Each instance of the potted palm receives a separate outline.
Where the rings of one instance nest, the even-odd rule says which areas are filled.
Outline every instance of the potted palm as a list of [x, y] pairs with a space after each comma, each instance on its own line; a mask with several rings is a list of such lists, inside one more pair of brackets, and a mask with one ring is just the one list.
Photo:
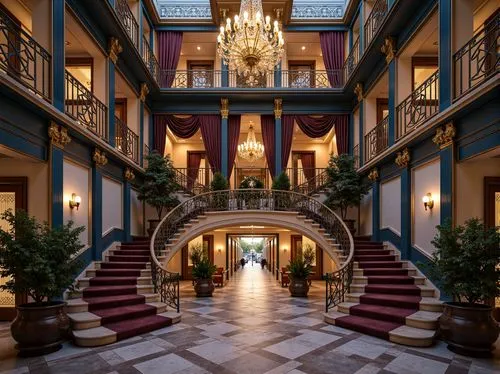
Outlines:
[[194, 287], [197, 297], [211, 297], [214, 291], [215, 287], [213, 283], [212, 277], [216, 271], [216, 266], [211, 263], [207, 256], [203, 254], [196, 263], [193, 262], [192, 274], [194, 279]]
[[436, 249], [430, 262], [422, 266], [428, 269], [430, 278], [448, 295], [453, 297], [453, 301], [444, 303], [443, 313], [439, 320], [441, 336], [448, 344], [449, 349], [458, 353], [473, 356], [482, 356], [489, 355], [492, 349], [492, 345], [499, 336], [499, 327], [492, 315], [492, 306], [488, 305], [491, 300], [500, 295], [498, 284], [500, 280], [498, 265], [500, 261], [500, 233], [494, 228], [486, 228], [476, 217], [468, 220], [462, 225], [453, 228], [449, 220], [443, 225], [437, 226], [438, 232], [432, 243]]
[[148, 166], [145, 170], [144, 181], [139, 187], [138, 199], [145, 202], [154, 208], [157, 212], [158, 218], [149, 220], [148, 234], [151, 236], [161, 220], [163, 211], [166, 209], [172, 208], [178, 205], [179, 201], [174, 194], [178, 189], [178, 184], [176, 183], [175, 172], [172, 162], [169, 155], [165, 157], [153, 150], [147, 157], [147, 162]]
[[290, 282], [289, 287], [289, 291], [292, 297], [307, 297], [309, 289], [309, 284], [308, 279], [312, 271], [312, 267], [310, 263], [306, 261], [302, 255], [297, 255], [294, 259], [290, 260], [287, 270], [289, 271]]
[[355, 220], [351, 219], [347, 219], [348, 208], [359, 206], [361, 199], [368, 192], [369, 186], [364, 182], [362, 178], [357, 172], [355, 165], [355, 158], [347, 154], [343, 154], [338, 156], [331, 156], [327, 169], [328, 180], [327, 185], [327, 197], [324, 204], [334, 210], [339, 210], [342, 219], [346, 224], [353, 235], [355, 232]]
[[73, 279], [81, 267], [80, 261], [73, 259], [83, 247], [79, 240], [79, 235], [84, 231], [84, 227], [74, 228], [72, 222], [54, 228], [50, 227], [48, 223], [40, 224], [34, 217], [30, 217], [25, 211], [19, 210], [14, 213], [9, 209], [0, 216], [9, 226], [8, 230], [0, 229], [0, 275], [9, 279], [0, 289], [19, 295], [26, 295], [32, 300], [28, 303], [16, 306], [17, 316], [11, 326], [11, 332], [14, 339], [18, 342], [17, 346], [22, 356], [40, 355], [55, 351], [61, 348], [62, 341], [68, 331], [69, 325], [68, 319], [64, 311], [65, 303], [60, 297], [65, 289], [73, 290]]

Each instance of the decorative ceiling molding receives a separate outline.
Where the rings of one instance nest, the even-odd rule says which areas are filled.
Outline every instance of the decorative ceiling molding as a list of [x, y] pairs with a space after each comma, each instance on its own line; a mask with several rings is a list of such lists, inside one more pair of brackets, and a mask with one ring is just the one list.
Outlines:
[[178, 0], [174, 2], [167, 0], [155, 0], [155, 3], [160, 19], [165, 20], [169, 20], [173, 19], [178, 20], [212, 20], [212, 12], [211, 5], [209, 0]]
[[291, 18], [292, 21], [311, 20], [323, 20], [342, 19], [344, 15], [346, 0], [333, 0], [328, 2], [328, 4], [321, 4], [321, 1], [302, 0], [298, 0], [293, 2]]

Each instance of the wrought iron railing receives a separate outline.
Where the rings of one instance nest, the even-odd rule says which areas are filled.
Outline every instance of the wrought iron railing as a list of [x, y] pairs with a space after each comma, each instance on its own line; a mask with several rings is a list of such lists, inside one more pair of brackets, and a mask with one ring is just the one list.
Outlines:
[[388, 0], [377, 0], [372, 9], [365, 23], [364, 27], [364, 31], [365, 39], [364, 38], [365, 48], [369, 46], [371, 42], [377, 33], [384, 20], [387, 15], [388, 11]]
[[[189, 194], [196, 195], [209, 191], [210, 187], [210, 183], [200, 183], [200, 181], [197, 177], [199, 175], [193, 175], [188, 168], [174, 168], [175, 172], [175, 177], [177, 185], [185, 192]], [[210, 169], [210, 175], [213, 175], [211, 171]]]
[[143, 168], [147, 168], [148, 166], [148, 162], [147, 155], [148, 157], [151, 151], [148, 145], [144, 143], [143, 146]]
[[383, 120], [378, 123], [372, 130], [365, 135], [364, 140], [364, 157], [365, 163], [371, 160], [388, 148], [388, 115]]
[[410, 94], [406, 99], [397, 106], [396, 111], [397, 126], [396, 127], [396, 141], [417, 128], [425, 121], [434, 115], [439, 112], [439, 72], [438, 70], [433, 74]]
[[282, 87], [303, 89], [306, 88], [341, 88], [343, 84], [342, 70], [338, 69], [339, 70], [286, 70], [282, 71]]
[[285, 171], [289, 178], [292, 186], [292, 190], [302, 193], [307, 194], [315, 192], [322, 188], [326, 182], [325, 175], [326, 168], [287, 168]]
[[115, 148], [138, 164], [139, 160], [139, 136], [129, 129], [126, 124], [119, 119], [120, 118], [115, 117]]
[[142, 47], [141, 54], [144, 62], [148, 69], [150, 73], [158, 84], [160, 81], [160, 69], [158, 61], [146, 37], [142, 35]]
[[482, 28], [459, 50], [455, 53], [453, 58], [455, 79], [455, 88], [454, 98], [458, 99], [470, 90], [487, 79], [492, 76], [500, 70], [500, 54], [499, 50], [500, 24], [500, 12], [498, 15]]
[[362, 55], [361, 46], [359, 42], [359, 36], [354, 43], [344, 63], [343, 70], [344, 83], [348, 81], [349, 78], [352, 74], [359, 62], [360, 58]]
[[355, 168], [358, 169], [360, 168], [360, 154], [359, 150], [360, 150], [359, 144], [358, 144], [354, 146], [353, 151], [354, 160]]
[[292, 190], [299, 193], [307, 195], [311, 195], [317, 193], [322, 190], [326, 188], [328, 183], [328, 174], [326, 169], [316, 169], [318, 170], [322, 170], [321, 172], [310, 178], [301, 184], [292, 187]]
[[[179, 282], [180, 274], [167, 271], [167, 264], [174, 254], [169, 244], [180, 229], [191, 220], [208, 212], [229, 211], [233, 212], [238, 211], [256, 210], [261, 211], [285, 211], [294, 212], [303, 215], [319, 224], [335, 241], [345, 260], [335, 272], [326, 275], [326, 311], [343, 301], [352, 281], [354, 244], [352, 236], [348, 228], [337, 214], [314, 198], [291, 191], [285, 191], [257, 189], [214, 191], [198, 195], [180, 204], [165, 216], [156, 229], [152, 237], [150, 246], [152, 278], [154, 287], [154, 292], [159, 294], [161, 301], [179, 311], [180, 307]], [[157, 258], [161, 256], [162, 262]]]
[[270, 173], [268, 168], [236, 168], [234, 174], [234, 186], [239, 187], [241, 182], [247, 177], [254, 177], [261, 181], [266, 189], [270, 187], [271, 177]]
[[78, 121], [79, 124], [91, 131], [98, 136], [105, 140], [108, 140], [108, 127], [107, 125], [108, 111], [107, 107], [98, 99], [82, 84], [71, 74], [67, 71], [65, 71], [65, 112], [71, 117]]
[[51, 90], [52, 73], [51, 62], [51, 55], [27, 33], [24, 31], [0, 8], [0, 73], [3, 73], [14, 79], [44, 99], [50, 102], [52, 97]]
[[139, 49], [139, 26], [134, 16], [129, 7], [127, 0], [114, 0], [115, 8], [118, 18], [122, 24], [128, 36], [138, 51]]

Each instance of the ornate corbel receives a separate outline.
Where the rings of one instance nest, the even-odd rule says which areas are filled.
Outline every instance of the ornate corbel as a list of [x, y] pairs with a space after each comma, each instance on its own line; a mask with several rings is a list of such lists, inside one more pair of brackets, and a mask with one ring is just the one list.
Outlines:
[[441, 149], [446, 147], [453, 143], [453, 140], [456, 135], [456, 130], [453, 124], [454, 123], [447, 123], [443, 129], [443, 127], [439, 127], [436, 129], [436, 133], [432, 140], [435, 144], [439, 146]]
[[145, 103], [146, 98], [150, 91], [148, 86], [146, 83], [142, 83], [140, 89], [140, 95], [139, 97], [141, 102]]
[[397, 156], [395, 160], [396, 165], [397, 165], [400, 167], [408, 167], [410, 160], [410, 155], [409, 150], [410, 149], [406, 148], [402, 151], [397, 153]]
[[111, 37], [109, 41], [108, 50], [108, 55], [114, 64], [116, 64], [118, 59], [118, 55], [124, 50], [120, 44], [118, 39], [114, 37]]
[[227, 119], [229, 115], [229, 102], [227, 98], [221, 98], [221, 107], [220, 112], [221, 116], [223, 119]]
[[361, 102], [363, 99], [363, 87], [362, 83], [357, 83], [355, 87], [354, 88], [354, 92], [357, 97], [358, 102]]
[[132, 169], [127, 167], [125, 170], [124, 175], [125, 179], [130, 182], [131, 181], [135, 179], [135, 175]]
[[66, 144], [70, 143], [71, 142], [71, 138], [68, 133], [67, 129], [63, 127], [52, 121], [51, 122], [48, 129], [48, 135], [52, 144], [60, 148], [64, 148]]
[[104, 152], [99, 150], [97, 147], [94, 151], [93, 156], [93, 160], [96, 164], [98, 166], [102, 166], [106, 165], [108, 161], [106, 156]]
[[274, 99], [274, 111], [275, 119], [281, 119], [282, 113], [282, 100], [281, 98], [278, 98]]
[[390, 36], [385, 38], [384, 43], [381, 48], [381, 52], [386, 56], [386, 62], [389, 64], [391, 62], [395, 55], [396, 48], [396, 43], [394, 38]]
[[368, 175], [368, 179], [373, 182], [375, 182], [379, 177], [378, 169], [377, 168], [373, 168]]

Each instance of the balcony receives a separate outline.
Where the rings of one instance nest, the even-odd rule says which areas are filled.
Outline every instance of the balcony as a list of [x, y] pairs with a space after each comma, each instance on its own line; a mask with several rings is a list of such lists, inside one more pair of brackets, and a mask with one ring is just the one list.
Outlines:
[[371, 42], [374, 38], [383, 22], [388, 12], [389, 7], [388, 4], [388, 0], [377, 0], [372, 9], [365, 23], [364, 28], [364, 38], [365, 46], [369, 46]]
[[388, 117], [386, 117], [381, 121], [369, 132], [365, 135], [364, 142], [364, 162], [367, 163], [388, 148]]
[[209, 187], [213, 179], [213, 172], [211, 168], [175, 168], [180, 173], [186, 176], [185, 181], [186, 179], [186, 186], [189, 190], [195, 185], [200, 185], [204, 186]]
[[127, 0], [115, 0], [114, 2], [116, 14], [128, 36], [138, 51], [139, 49], [139, 26], [135, 18], [128, 5]]
[[290, 180], [292, 190], [306, 195], [314, 193], [322, 189], [326, 185], [328, 178], [326, 168], [287, 168], [286, 172]]
[[18, 82], [30, 90], [36, 95], [41, 97], [50, 103], [52, 98], [51, 87], [52, 76], [51, 61], [51, 55], [27, 33], [20, 28], [7, 14], [0, 9], [0, 73], [5, 74]]
[[77, 121], [82, 126], [94, 133], [94, 134], [107, 141], [108, 139], [108, 131], [107, 118], [108, 110], [106, 106], [98, 99], [83, 85], [72, 75], [67, 71], [65, 71], [65, 113]]
[[160, 78], [160, 69], [159, 64], [149, 43], [147, 39], [142, 35], [142, 48], [141, 52], [142, 58], [148, 70], [157, 83], [159, 82]]
[[132, 160], [136, 163], [139, 163], [139, 136], [129, 129], [126, 124], [116, 117], [115, 118], [115, 148], [119, 150], [123, 154]]
[[361, 46], [360, 47], [359, 36], [354, 43], [351, 50], [344, 63], [343, 70], [343, 78], [344, 82], [347, 82], [357, 66], [362, 55]]

